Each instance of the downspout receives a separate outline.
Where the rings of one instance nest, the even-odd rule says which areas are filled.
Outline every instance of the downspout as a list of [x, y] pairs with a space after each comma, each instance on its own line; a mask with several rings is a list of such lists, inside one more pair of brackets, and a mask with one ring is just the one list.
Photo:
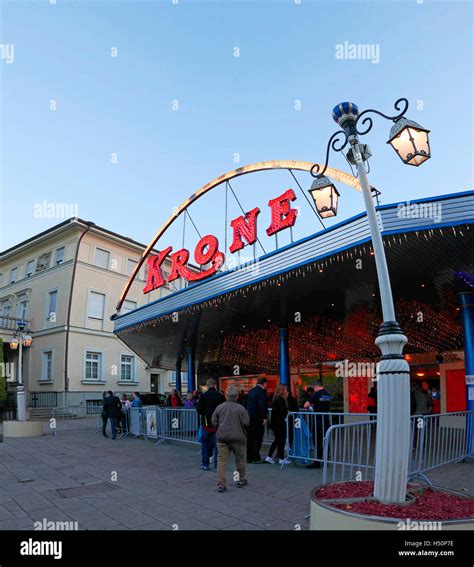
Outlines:
[[64, 376], [64, 389], [65, 393], [69, 391], [68, 364], [69, 346], [70, 321], [72, 306], [72, 301], [75, 279], [78, 258], [81, 241], [84, 236], [95, 223], [90, 222], [86, 222], [87, 227], [80, 236], [78, 240], [74, 260], [71, 281], [68, 306], [66, 326], [65, 347]]

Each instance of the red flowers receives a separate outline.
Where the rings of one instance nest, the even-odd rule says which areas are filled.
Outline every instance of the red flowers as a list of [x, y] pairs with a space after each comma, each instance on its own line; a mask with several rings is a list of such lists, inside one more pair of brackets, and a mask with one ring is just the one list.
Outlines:
[[[330, 505], [343, 510], [349, 510], [355, 513], [385, 517], [416, 520], [435, 520], [439, 521], [469, 518], [474, 517], [474, 498], [465, 498], [433, 488], [427, 488], [416, 494], [415, 502], [405, 505], [393, 505], [385, 504], [372, 500], [356, 501], [337, 504], [333, 501]], [[370, 481], [338, 483], [321, 488], [316, 494], [317, 498], [322, 500], [372, 497], [374, 483]]]

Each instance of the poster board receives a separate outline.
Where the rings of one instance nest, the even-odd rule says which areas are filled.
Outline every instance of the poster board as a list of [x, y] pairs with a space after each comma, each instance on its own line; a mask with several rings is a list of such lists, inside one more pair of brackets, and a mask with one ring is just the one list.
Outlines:
[[146, 432], [146, 436], [150, 438], [157, 438], [158, 435], [157, 430], [157, 425], [156, 408], [145, 408], [145, 418]]

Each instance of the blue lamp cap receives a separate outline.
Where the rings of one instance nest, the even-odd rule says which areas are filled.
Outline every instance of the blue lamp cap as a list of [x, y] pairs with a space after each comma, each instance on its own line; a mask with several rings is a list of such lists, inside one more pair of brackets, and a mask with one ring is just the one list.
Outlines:
[[359, 114], [358, 106], [354, 103], [350, 102], [342, 102], [334, 107], [332, 115], [335, 122], [341, 126], [347, 119], [355, 120]]

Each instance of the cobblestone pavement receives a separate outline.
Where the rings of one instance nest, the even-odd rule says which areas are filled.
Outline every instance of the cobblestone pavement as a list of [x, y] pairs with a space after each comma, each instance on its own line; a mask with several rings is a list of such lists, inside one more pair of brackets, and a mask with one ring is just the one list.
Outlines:
[[[104, 438], [95, 430], [59, 432], [57, 437], [49, 435], [37, 438], [5, 440], [0, 446], [0, 530], [16, 529], [31, 530], [35, 521], [76, 521], [80, 530], [161, 530], [182, 529], [205, 530], [281, 530], [308, 529], [310, 490], [321, 482], [321, 471], [290, 465], [283, 468], [277, 465], [248, 465], [249, 486], [238, 489], [229, 476], [227, 493], [219, 494], [216, 489], [214, 471], [200, 471], [200, 458], [197, 445], [170, 444], [166, 443], [156, 446], [153, 442], [135, 438], [117, 439]], [[474, 494], [474, 463], [450, 464], [430, 472], [432, 483]]]

